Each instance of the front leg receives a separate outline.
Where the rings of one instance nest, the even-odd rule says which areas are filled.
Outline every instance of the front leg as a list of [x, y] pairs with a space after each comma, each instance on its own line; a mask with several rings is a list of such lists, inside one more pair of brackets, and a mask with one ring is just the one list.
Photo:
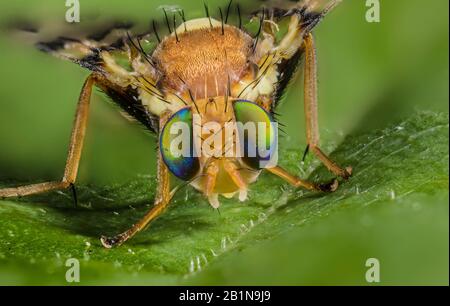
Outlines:
[[[157, 176], [158, 186], [153, 208], [138, 222], [129, 229], [124, 232], [112, 237], [101, 236], [101, 244], [106, 248], [110, 248], [122, 245], [126, 241], [147, 227], [148, 224], [162, 214], [169, 204], [172, 198], [173, 194], [170, 190], [170, 176], [169, 171], [163, 160], [160, 152], [158, 152], [158, 165]], [[168, 116], [164, 115], [160, 122], [160, 130], [162, 129]]]
[[317, 65], [316, 54], [313, 37], [311, 33], [308, 33], [304, 39], [305, 66], [304, 71], [304, 104], [306, 123], [306, 133], [309, 150], [314, 153], [331, 172], [340, 177], [347, 179], [352, 175], [352, 167], [342, 168], [325, 154], [319, 147], [319, 138], [318, 113], [317, 90]]
[[275, 49], [277, 55], [281, 61], [285, 61], [291, 64], [297, 64], [290, 62], [297, 59], [293, 56], [301, 51], [304, 56], [304, 106], [306, 126], [306, 136], [309, 150], [334, 174], [348, 180], [352, 173], [352, 167], [342, 168], [332, 160], [320, 149], [319, 144], [318, 106], [317, 89], [317, 60], [314, 40], [311, 31], [340, 1], [338, 0], [329, 0], [324, 7], [320, 8], [314, 7], [313, 2], [306, 1], [286, 12], [283, 16], [289, 16], [291, 18], [288, 31], [279, 44]]

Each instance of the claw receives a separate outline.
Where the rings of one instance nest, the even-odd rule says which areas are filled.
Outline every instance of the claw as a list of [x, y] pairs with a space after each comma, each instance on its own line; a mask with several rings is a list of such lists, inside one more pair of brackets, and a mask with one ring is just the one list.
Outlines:
[[329, 193], [334, 192], [338, 189], [339, 185], [339, 181], [337, 179], [333, 179], [330, 183], [327, 184], [323, 184], [318, 186], [321, 191]]
[[247, 189], [241, 189], [239, 192], [239, 200], [240, 202], [244, 202], [246, 201], [248, 197], [248, 193]]
[[124, 235], [121, 234], [114, 237], [111, 237], [101, 236], [100, 240], [102, 244], [105, 248], [110, 249], [114, 247], [119, 246], [123, 243], [125, 239]]
[[101, 236], [100, 240], [103, 246], [104, 247], [108, 249], [111, 249], [113, 247], [114, 243], [113, 239], [109, 238], [105, 236]]
[[348, 178], [351, 177], [353, 172], [353, 168], [351, 166], [347, 166], [349, 167], [345, 167], [347, 168], [345, 169], [348, 175], [347, 179]]
[[218, 198], [218, 194], [210, 194], [212, 195], [208, 196], [208, 200], [211, 206], [216, 209], [220, 206], [220, 203]]
[[343, 169], [341, 174], [340, 175], [344, 180], [348, 180], [352, 175], [353, 171], [352, 167], [349, 166], [344, 169]]

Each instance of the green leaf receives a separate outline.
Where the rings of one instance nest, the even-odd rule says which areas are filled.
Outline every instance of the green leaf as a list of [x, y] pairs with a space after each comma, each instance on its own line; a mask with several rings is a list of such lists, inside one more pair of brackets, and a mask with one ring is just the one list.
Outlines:
[[[119, 249], [103, 250], [97, 238], [102, 234], [115, 234], [129, 227], [148, 210], [154, 196], [154, 147], [152, 139], [121, 118], [119, 114], [94, 95], [87, 138], [77, 182], [81, 207], [74, 209], [69, 191], [19, 199], [0, 201], [0, 284], [65, 284], [65, 261], [72, 256], [81, 260], [81, 284], [365, 284], [366, 259], [376, 257], [381, 263], [381, 284], [448, 284], [448, 4], [446, 0], [428, 1], [425, 8], [423, 0], [382, 1], [380, 23], [367, 23], [364, 17], [368, 8], [360, 1], [345, 1], [315, 29], [319, 70], [320, 119], [323, 149], [341, 164], [353, 166], [355, 176], [334, 194], [322, 195], [294, 190], [276, 178], [265, 173], [252, 189], [249, 202], [242, 204], [235, 200], [224, 201], [220, 215], [212, 210], [201, 196], [189, 188], [183, 189], [167, 212], [144, 232]], [[1, 98], [0, 125], [0, 185], [9, 186], [60, 178], [78, 94], [87, 72], [73, 64], [56, 59], [16, 43], [0, 33]], [[305, 142], [300, 107], [302, 81], [299, 77], [288, 90], [285, 101], [278, 110], [287, 135], [282, 144], [281, 163], [292, 172], [316, 181], [326, 181], [332, 176], [310, 155], [303, 165], [299, 163]], [[82, 19], [97, 15], [100, 6], [104, 18], [134, 20], [148, 26], [148, 20], [161, 17], [160, 5], [168, 4], [168, 0], [137, 1], [125, 6], [123, 0], [91, 0], [82, 4]], [[62, 20], [67, 8], [56, 0], [46, 1], [44, 13], [41, 1], [18, 0], [2, 3], [0, 19]], [[172, 0], [169, 4], [181, 4], [188, 19], [204, 16], [203, 1], [187, 1]], [[217, 17], [216, 7], [224, 0], [208, 0], [212, 14]], [[415, 109], [434, 112], [416, 114]], [[250, 5], [256, 1], [241, 0]]]
[[[101, 234], [115, 234], [126, 229], [141, 217], [149, 208], [156, 184], [154, 176], [140, 176], [127, 184], [104, 186], [78, 186], [80, 206], [74, 209], [69, 192], [57, 192], [15, 200], [0, 200], [0, 284], [65, 284], [65, 263], [68, 258], [78, 258], [81, 263], [81, 284], [365, 284], [366, 263], [367, 258], [378, 258], [381, 266], [381, 284], [448, 284], [448, 114], [423, 112], [382, 130], [361, 133], [347, 137], [331, 156], [341, 164], [354, 166], [354, 176], [332, 194], [319, 194], [293, 189], [277, 178], [265, 172], [251, 190], [249, 202], [241, 203], [234, 199], [222, 201], [220, 214], [212, 210], [202, 196], [188, 187], [179, 192], [167, 212], [143, 232], [120, 248], [109, 250], [102, 248], [98, 239]], [[311, 156], [301, 165], [301, 150], [281, 151], [281, 164], [292, 172], [315, 181], [325, 181], [331, 178], [330, 173]]]

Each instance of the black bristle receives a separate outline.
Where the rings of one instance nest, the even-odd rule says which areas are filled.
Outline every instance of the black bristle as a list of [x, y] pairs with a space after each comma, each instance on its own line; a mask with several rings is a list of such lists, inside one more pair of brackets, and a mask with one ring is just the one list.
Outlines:
[[[143, 78], [149, 85], [153, 87], [153, 88], [151, 88], [142, 83], [142, 85], [147, 91], [159, 99], [163, 99], [164, 97], [163, 95], [157, 92], [153, 89], [154, 88], [157, 90], [152, 83], [151, 83], [145, 78]], [[138, 83], [139, 81], [139, 80], [136, 76], [135, 78]], [[169, 102], [168, 104], [170, 104]]]
[[241, 9], [239, 3], [238, 3], [236, 7], [237, 8], [237, 12], [239, 21], [239, 29], [242, 29], [242, 22]]
[[208, 5], [205, 2], [204, 5], [205, 13], [207, 17], [209, 20], [210, 25], [211, 29], [213, 28], [212, 21], [210, 16], [209, 9]]
[[230, 0], [228, 5], [227, 7], [225, 21], [226, 25], [228, 22], [228, 20], [230, 12], [231, 7], [233, 0]]
[[286, 90], [292, 79], [296, 73], [300, 64], [302, 56], [302, 51], [299, 50], [294, 54], [292, 58], [282, 61], [279, 65], [279, 69], [282, 73], [279, 78], [278, 83], [274, 97], [274, 103], [273, 108], [281, 101]]
[[191, 90], [189, 88], [188, 91], [191, 101], [194, 105], [199, 115], [200, 114], [201, 114], [199, 110], [198, 106], [195, 100]]
[[223, 36], [225, 32], [224, 25], [224, 18], [222, 9], [219, 7], [219, 11], [221, 19], [222, 33]]
[[178, 74], [177, 76], [184, 85], [186, 85], [186, 83]]
[[139, 52], [140, 52], [139, 48], [134, 42], [129, 32], [127, 30], [126, 34], [129, 41], [134, 48]]
[[175, 93], [174, 94], [183, 104], [187, 106], [189, 104], [187, 102], [178, 95]]
[[304, 152], [302, 159], [303, 163], [304, 162], [309, 152], [310, 147], [311, 146], [307, 145]]
[[225, 110], [224, 108], [225, 113], [227, 112], [228, 108], [229, 97], [231, 96], [231, 82], [230, 77], [228, 74], [227, 81], [227, 88], [225, 98]]
[[187, 32], [187, 30], [186, 19], [184, 10], [180, 10], [179, 13], [181, 17], [184, 24], [185, 32]]
[[157, 23], [154, 19], [152, 22], [152, 24], [153, 30], [155, 35], [158, 42], [159, 43], [161, 43], [161, 40], [159, 34], [158, 35]]
[[142, 46], [140, 39], [137, 39], [139, 49], [144, 58], [150, 65], [151, 66], [155, 69], [156, 69], [155, 65], [154, 64], [151, 60], [151, 58], [145, 51]]
[[165, 9], [163, 9], [164, 14], [166, 22], [166, 24], [168, 28], [170, 35], [172, 32], [172, 28], [171, 30], [169, 19], [167, 13]]
[[266, 56], [265, 61], [264, 59], [263, 63], [262, 63], [257, 67], [260, 69], [265, 65], [270, 56]]
[[260, 22], [258, 30], [255, 37], [255, 41], [252, 49], [252, 53], [254, 54], [256, 50], [259, 40], [259, 39], [262, 29], [265, 18], [265, 10], [263, 7], [262, 16], [260, 19]]
[[180, 42], [179, 39], [177, 32], [177, 26], [176, 15], [173, 15], [173, 19], [174, 31], [176, 39], [177, 44], [178, 43]]

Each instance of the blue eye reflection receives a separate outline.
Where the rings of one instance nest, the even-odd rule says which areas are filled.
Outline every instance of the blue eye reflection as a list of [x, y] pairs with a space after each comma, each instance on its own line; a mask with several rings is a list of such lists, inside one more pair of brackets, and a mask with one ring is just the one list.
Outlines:
[[[164, 162], [170, 171], [172, 173], [178, 178], [185, 181], [191, 180], [193, 178], [199, 173], [200, 167], [199, 159], [194, 157], [193, 134], [193, 116], [190, 108], [184, 108], [173, 115], [167, 122], [164, 127], [160, 136], [160, 151]], [[177, 130], [182, 133], [173, 133]]]

